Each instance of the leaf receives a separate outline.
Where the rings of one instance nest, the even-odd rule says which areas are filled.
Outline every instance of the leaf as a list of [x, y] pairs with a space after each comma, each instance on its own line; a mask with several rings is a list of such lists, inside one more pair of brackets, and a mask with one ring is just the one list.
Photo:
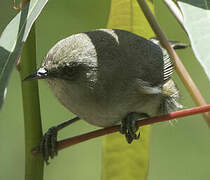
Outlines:
[[[111, 3], [111, 7], [108, 24], [108, 28], [117, 28], [127, 30], [148, 38], [149, 38], [152, 36], [154, 36], [154, 34], [147, 21], [139, 7], [137, 2], [132, 0], [122, 0], [116, 1], [118, 0], [113, 0]], [[152, 3], [149, 3], [151, 1], [147, 1], [151, 7]]]
[[23, 45], [26, 40], [32, 26], [34, 22], [37, 18], [41, 12], [41, 11], [47, 2], [49, 0], [31, 0], [12, 20], [7, 26], [3, 32], [0, 38], [0, 109], [2, 106], [3, 102], [6, 95], [6, 85], [7, 87], [9, 77], [14, 66], [17, 62], [21, 52]]
[[187, 32], [190, 39], [192, 48], [197, 59], [200, 63], [203, 68], [209, 79], [210, 81], [210, 52], [209, 48], [210, 36], [210, 0], [182, 0], [177, 2], [183, 14], [184, 18], [184, 26]]
[[[103, 154], [102, 177], [103, 180], [120, 180], [124, 179], [135, 180], [145, 180], [147, 176], [149, 160], [149, 144], [150, 126], [145, 126], [140, 129], [141, 137], [139, 141], [134, 141], [131, 145], [127, 143], [125, 137], [119, 133], [115, 133], [107, 136], [105, 136], [103, 144]], [[131, 0], [112, 0], [110, 14], [108, 24], [108, 28], [115, 28], [127, 30], [148, 38], [153, 37], [154, 34], [142, 12], [139, 7], [137, 1]], [[153, 6], [151, 2], [147, 1], [151, 7]]]

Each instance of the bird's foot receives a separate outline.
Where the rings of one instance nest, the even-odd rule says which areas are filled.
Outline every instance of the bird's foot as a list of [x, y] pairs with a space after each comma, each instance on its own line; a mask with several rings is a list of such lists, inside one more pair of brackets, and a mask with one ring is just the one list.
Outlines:
[[32, 151], [34, 151], [42, 153], [43, 158], [47, 165], [48, 163], [49, 165], [49, 158], [51, 158], [51, 159], [55, 157], [56, 155], [57, 157], [58, 152], [56, 148], [57, 142], [57, 133], [58, 131], [57, 126], [52, 126], [54, 127], [49, 128], [47, 132], [44, 135], [39, 146], [35, 147]]
[[129, 144], [135, 139], [136, 139], [136, 140], [140, 138], [140, 133], [136, 134], [136, 133], [138, 130], [139, 129], [136, 123], [136, 121], [142, 118], [148, 118], [149, 116], [147, 114], [143, 113], [137, 113], [134, 112], [130, 113], [122, 120], [121, 125], [120, 132], [123, 134], [125, 134], [126, 139]]
[[70, 119], [62, 123], [52, 127], [48, 129], [48, 130], [44, 135], [39, 146], [38, 146], [33, 149], [32, 150], [33, 153], [42, 153], [43, 158], [47, 165], [48, 163], [49, 165], [49, 158], [53, 158], [58, 155], [57, 146], [57, 137], [58, 131], [62, 129], [79, 120], [80, 119], [79, 117], [75, 117], [75, 118]]

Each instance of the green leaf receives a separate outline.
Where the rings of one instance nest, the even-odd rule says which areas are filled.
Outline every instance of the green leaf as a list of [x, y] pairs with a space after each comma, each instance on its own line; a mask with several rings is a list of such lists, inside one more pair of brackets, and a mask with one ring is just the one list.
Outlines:
[[6, 85], [7, 87], [9, 77], [14, 66], [17, 62], [18, 58], [20, 55], [23, 45], [26, 40], [32, 26], [34, 22], [47, 2], [49, 0], [31, 0], [12, 20], [7, 26], [3, 32], [0, 38], [0, 109], [1, 107], [4, 99], [6, 95]]
[[[105, 136], [103, 143], [103, 151], [102, 180], [119, 180], [123, 179], [134, 180], [146, 180], [148, 171], [149, 161], [149, 146], [150, 126], [145, 126], [140, 128], [141, 136], [140, 140], [132, 142], [132, 144], [128, 144], [123, 134], [117, 133]], [[155, 36], [153, 32], [138, 4], [136, 0], [111, 0], [111, 9], [108, 24], [108, 28], [117, 28], [126, 30], [148, 38]], [[150, 5], [151, 9], [153, 9], [153, 4], [148, 0], [148, 4]]]
[[210, 36], [210, 0], [182, 0], [177, 2], [183, 14], [184, 18], [184, 26], [187, 32], [190, 39], [192, 48], [197, 59], [200, 63], [203, 68], [209, 79], [210, 81], [210, 52], [209, 48]]

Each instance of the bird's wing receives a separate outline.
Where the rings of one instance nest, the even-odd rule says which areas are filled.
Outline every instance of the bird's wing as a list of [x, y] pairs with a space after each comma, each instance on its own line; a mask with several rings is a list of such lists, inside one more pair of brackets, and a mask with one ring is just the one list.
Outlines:
[[164, 82], [166, 82], [170, 79], [174, 69], [173, 61], [172, 61], [170, 56], [165, 49], [161, 47], [163, 53], [163, 57], [164, 67], [163, 74]]
[[153, 86], [151, 85], [147, 82], [140, 79], [137, 79], [138, 89], [139, 90], [144, 94], [159, 94], [163, 91], [162, 90], [160, 86]]
[[[174, 69], [173, 62], [171, 58], [166, 49], [163, 48], [160, 43], [158, 39], [154, 38], [150, 38], [150, 42], [151, 41], [156, 44], [161, 48], [163, 55], [164, 69], [163, 73], [164, 83], [168, 81], [170, 79]], [[173, 41], [174, 42], [170, 42], [173, 48], [176, 49], [180, 49], [188, 47], [186, 46], [188, 45], [184, 44]]]

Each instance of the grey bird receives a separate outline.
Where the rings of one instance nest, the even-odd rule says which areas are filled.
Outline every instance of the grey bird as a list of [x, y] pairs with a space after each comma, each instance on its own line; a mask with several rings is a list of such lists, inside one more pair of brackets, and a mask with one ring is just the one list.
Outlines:
[[[121, 122], [121, 128], [120, 132], [125, 135], [127, 142], [130, 143], [135, 139], [139, 139], [139, 134], [135, 134], [138, 129], [136, 125], [136, 120], [167, 113], [182, 107], [178, 102], [179, 96], [179, 92], [174, 82], [171, 78], [173, 70], [173, 64], [170, 57], [165, 49], [161, 47], [158, 40], [154, 38], [149, 40], [127, 31], [116, 29], [101, 29], [72, 35], [60, 41], [53, 46], [48, 53], [39, 69], [34, 73], [25, 78], [25, 80], [32, 79], [46, 79], [50, 87], [57, 98], [67, 109], [78, 116], [59, 125], [52, 127], [46, 132], [38, 149], [43, 153], [44, 160], [48, 163], [49, 157], [53, 158], [57, 153], [56, 148], [57, 136], [57, 132], [68, 125], [80, 119], [84, 120], [91, 124], [102, 127], [107, 127]], [[186, 48], [185, 44], [174, 42], [172, 44], [174, 48]]]

